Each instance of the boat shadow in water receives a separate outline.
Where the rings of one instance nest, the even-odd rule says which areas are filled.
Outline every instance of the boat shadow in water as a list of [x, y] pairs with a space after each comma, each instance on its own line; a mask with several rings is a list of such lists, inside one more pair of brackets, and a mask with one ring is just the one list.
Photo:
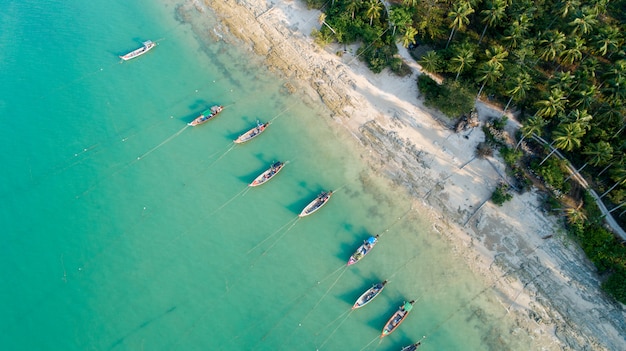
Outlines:
[[249, 184], [254, 181], [256, 177], [257, 177], [264, 172], [271, 166], [272, 162], [269, 162], [265, 165], [263, 165], [259, 167], [254, 171], [252, 171], [238, 177], [236, 178], [243, 182], [247, 184]]
[[[389, 303], [389, 301], [385, 301], [389, 306], [385, 313], [383, 313], [371, 318], [366, 324], [379, 332], [378, 333], [382, 332], [382, 331], [389, 319], [398, 309], [400, 305], [397, 301]], [[402, 335], [403, 333], [398, 330], [394, 331], [394, 335]], [[383, 295], [376, 298], [381, 298], [382, 300]], [[370, 306], [366, 306], [365, 308]]]
[[325, 190], [319, 185], [314, 188], [318, 190], [311, 190], [304, 181], [300, 183], [300, 184], [305, 190], [308, 195], [305, 195], [298, 200], [286, 206], [289, 211], [297, 215], [299, 215], [306, 206], [310, 204], [314, 200], [315, 200], [320, 193]]
[[[361, 274], [357, 274], [361, 279], [363, 283], [362, 284], [342, 293], [343, 294], [338, 294], [338, 298], [342, 301], [346, 302], [348, 305], [352, 306], [363, 293], [374, 285], [385, 280], [372, 274], [371, 274], [366, 277]], [[383, 300], [384, 292], [375, 298], [378, 299]]]
[[127, 338], [147, 327], [156, 321], [166, 316], [176, 310], [177, 306], [172, 306], [172, 307], [160, 314], [154, 317], [148, 319], [118, 339], [109, 347], [109, 351], [113, 350], [125, 342]]

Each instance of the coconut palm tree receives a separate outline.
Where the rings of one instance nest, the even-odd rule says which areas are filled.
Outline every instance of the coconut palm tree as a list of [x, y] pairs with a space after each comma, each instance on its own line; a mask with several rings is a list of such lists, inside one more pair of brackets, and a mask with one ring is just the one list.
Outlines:
[[554, 9], [554, 13], [563, 18], [567, 17], [569, 14], [575, 11], [579, 8], [580, 8], [580, 1], [578, 0], [561, 0]]
[[585, 44], [586, 43], [584, 39], [579, 37], [573, 37], [568, 40], [566, 49], [558, 56], [562, 58], [561, 62], [565, 65], [572, 65], [573, 63], [581, 60], [583, 56], [583, 51], [587, 50]]
[[553, 133], [553, 139], [557, 148], [566, 151], [571, 151], [577, 149], [581, 146], [581, 138], [585, 135], [585, 131], [580, 124], [573, 122], [575, 123], [570, 123], [562, 124], [560, 128], [555, 129]]
[[370, 25], [371, 27], [374, 19], [379, 19], [381, 15], [381, 11], [383, 10], [383, 4], [379, 1], [381, 0], [369, 0], [367, 4], [366, 17], [367, 15], [370, 19]]
[[335, 34], [337, 34], [335, 30], [329, 25], [327, 24], [325, 20], [326, 18], [326, 14], [322, 12], [319, 17], [318, 20], [318, 21], [321, 25], [325, 25]]
[[424, 55], [421, 58], [418, 62], [422, 67], [425, 70], [432, 73], [438, 73], [442, 65], [442, 60], [440, 55], [434, 50], [430, 50]]
[[484, 28], [479, 39], [478, 45], [480, 45], [488, 27], [492, 27], [500, 23], [504, 19], [506, 15], [506, 11], [507, 3], [505, 0], [488, 0], [486, 6], [488, 7], [480, 12], [484, 16], [481, 22], [486, 24]]
[[578, 108], [582, 108], [586, 109], [590, 107], [592, 103], [596, 100], [596, 97], [598, 93], [598, 89], [596, 85], [592, 84], [593, 85], [583, 87], [579, 90], [576, 90], [575, 94], [577, 95], [577, 99], [573, 100], [572, 105]]
[[591, 122], [593, 118], [587, 111], [588, 110], [572, 109], [566, 118], [567, 123], [575, 123], [581, 125], [579, 126], [588, 132], [591, 128]]
[[405, 6], [410, 7], [414, 7], [420, 1], [418, 0], [402, 0], [402, 4]]
[[407, 27], [402, 38], [402, 43], [405, 48], [408, 48], [410, 44], [415, 44], [415, 41], [416, 43], [415, 37], [418, 33], [417, 29], [411, 26]]
[[521, 72], [511, 81], [509, 81], [512, 87], [505, 92], [510, 95], [510, 97], [504, 109], [503, 114], [507, 111], [510, 105], [513, 100], [520, 101], [526, 97], [526, 93], [532, 88], [532, 78], [528, 72]]
[[584, 135], [584, 131], [578, 124], [574, 123], [567, 123], [561, 125], [554, 130], [552, 134], [553, 138], [553, 143], [555, 147], [553, 147], [551, 152], [541, 161], [539, 165], [541, 165], [558, 149], [566, 151], [571, 151], [575, 149], [580, 147], [581, 143], [581, 139]]
[[[574, 173], [580, 173], [586, 166], [590, 164], [595, 167], [605, 165], [612, 159], [613, 155], [613, 148], [609, 143], [604, 141], [600, 141], [600, 142], [592, 144], [583, 148], [582, 154], [589, 156], [587, 162]], [[573, 174], [565, 178], [565, 181], [569, 180]]]
[[401, 7], [397, 7], [389, 12], [389, 18], [390, 22], [393, 27], [392, 35], [395, 36], [396, 27], [405, 28], [412, 24], [412, 20], [411, 15], [405, 8]]
[[462, 30], [469, 22], [469, 15], [475, 12], [471, 5], [468, 1], [459, 1], [454, 3], [453, 10], [448, 13], [448, 18], [452, 19], [450, 26], [452, 28], [446, 47], [447, 48], [456, 30]]
[[467, 45], [461, 45], [458, 51], [458, 54], [450, 59], [450, 65], [451, 71], [457, 73], [454, 81], [457, 81], [459, 77], [460, 73], [469, 68], [475, 63], [474, 53], [471, 47]]
[[532, 135], [541, 136], [543, 129], [547, 124], [547, 121], [542, 118], [538, 116], [533, 116], [526, 121], [521, 128], [521, 134], [522, 136], [517, 144], [515, 148], [516, 150], [520, 146], [524, 139]]
[[350, 12], [351, 14], [351, 18], [354, 19], [356, 10], [359, 10], [362, 5], [362, 0], [347, 0], [346, 3], [346, 10]]
[[611, 179], [615, 181], [615, 184], [604, 193], [599, 197], [602, 198], [609, 193], [616, 187], [619, 185], [626, 185], [626, 169], [622, 166], [618, 168], [617, 168], [612, 172]]
[[609, 25], [605, 25], [600, 28], [597, 34], [593, 37], [594, 41], [594, 48], [593, 53], [605, 56], [610, 53], [609, 57], [620, 49], [624, 43], [624, 39], [622, 34], [619, 28], [615, 26]]
[[512, 22], [509, 27], [505, 30], [504, 34], [503, 41], [509, 43], [509, 48], [516, 48], [523, 39], [526, 38], [529, 30], [532, 25], [531, 19], [525, 12], [517, 19]]
[[484, 88], [487, 83], [492, 84], [496, 81], [502, 76], [502, 72], [503, 68], [502, 64], [497, 62], [491, 61], [486, 61], [481, 67], [479, 71], [481, 76], [478, 78], [478, 82], [482, 82], [482, 84], [477, 95], [477, 99], [479, 98]]
[[550, 30], [543, 35], [543, 39], [540, 40], [541, 49], [539, 50], [540, 54], [540, 58], [546, 61], [554, 61], [558, 55], [566, 48], [565, 44], [566, 36], [561, 32], [557, 30]]
[[569, 23], [569, 26], [574, 27], [571, 34], [574, 35], [580, 34], [585, 35], [591, 32], [598, 22], [597, 19], [597, 13], [588, 7], [583, 7], [582, 11], [578, 11], [574, 20]]
[[568, 100], [566, 99], [565, 94], [562, 90], [558, 88], [553, 88], [551, 92], [547, 99], [538, 101], [536, 104], [541, 108], [535, 113], [539, 116], [546, 118], [550, 118], [556, 116], [559, 112], [563, 112], [565, 108], [565, 104]]

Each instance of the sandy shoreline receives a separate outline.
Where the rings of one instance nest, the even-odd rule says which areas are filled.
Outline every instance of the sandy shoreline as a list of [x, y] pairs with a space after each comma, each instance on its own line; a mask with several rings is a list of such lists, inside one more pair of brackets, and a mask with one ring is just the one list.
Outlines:
[[[191, 0], [183, 5], [183, 11], [203, 11], [206, 5], [219, 15], [220, 25], [210, 30], [217, 40], [239, 40], [264, 59], [267, 66], [288, 81], [286, 88], [293, 92], [297, 91], [312, 101], [322, 100], [331, 112], [333, 120], [363, 145], [361, 156], [376, 171], [384, 174], [411, 193], [422, 212], [429, 214], [438, 232], [453, 244], [458, 254], [498, 292], [503, 307], [519, 328], [536, 340], [534, 347], [546, 350], [575, 349], [613, 350], [626, 349], [626, 313], [623, 306], [606, 299], [599, 289], [600, 281], [584, 254], [565, 238], [556, 218], [541, 213], [538, 196], [534, 191], [519, 195], [502, 207], [498, 207], [487, 201], [505, 173], [503, 163], [496, 158], [474, 159], [475, 146], [485, 138], [480, 128], [457, 134], [440, 122], [441, 116], [425, 107], [419, 99], [415, 80], [420, 68], [409, 57], [406, 61], [415, 69], [411, 77], [399, 78], [385, 72], [374, 76], [352, 53], [357, 50], [351, 47], [341, 58], [333, 53], [342, 49], [338, 47], [318, 48], [309, 35], [313, 28], [320, 28], [317, 19], [320, 12], [307, 10], [303, 2], [291, 0]], [[480, 103], [479, 110], [482, 121], [499, 114]], [[401, 51], [402, 57], [408, 57], [408, 53]]]

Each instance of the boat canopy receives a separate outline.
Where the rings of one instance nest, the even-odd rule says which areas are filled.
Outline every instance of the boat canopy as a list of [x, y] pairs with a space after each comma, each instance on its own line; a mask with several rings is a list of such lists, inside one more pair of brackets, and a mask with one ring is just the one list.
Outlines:
[[374, 244], [377, 240], [377, 238], [372, 236], [368, 238], [367, 241], [370, 244]]
[[409, 312], [413, 307], [413, 305], [409, 302], [405, 302], [404, 306], [403, 306], [405, 311]]

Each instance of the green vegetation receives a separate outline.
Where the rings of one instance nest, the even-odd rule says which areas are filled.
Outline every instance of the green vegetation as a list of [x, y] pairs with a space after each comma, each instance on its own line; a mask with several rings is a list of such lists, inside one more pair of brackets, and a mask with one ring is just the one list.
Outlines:
[[508, 185], [502, 183], [497, 186], [495, 190], [492, 194], [491, 201], [495, 204], [501, 207], [503, 203], [512, 199], [512, 195], [508, 192]]
[[[387, 9], [380, 0], [306, 0], [309, 6], [322, 9], [321, 28], [316, 37], [320, 43], [362, 43], [357, 54], [376, 73], [387, 67], [401, 73], [403, 65], [398, 62], [396, 42], [408, 47], [418, 39], [421, 47], [428, 46], [417, 59], [424, 69], [445, 79], [441, 87], [427, 77], [421, 76], [417, 84], [427, 104], [438, 108], [453, 118], [470, 112], [474, 96], [487, 96], [506, 111], [513, 109], [519, 112], [523, 124], [518, 141], [511, 152], [495, 138], [488, 142], [500, 150], [522, 188], [526, 186], [521, 180], [524, 174], [533, 174], [544, 181], [550, 192], [549, 203], [574, 198], [570, 203], [580, 203], [565, 163], [558, 155], [564, 156], [600, 196], [607, 208], [617, 210], [611, 215], [626, 228], [626, 207], [619, 208], [626, 200], [626, 44], [626, 0], [594, 0], [585, 2], [565, 0], [391, 0]], [[599, 223], [584, 223], [570, 228], [601, 273], [606, 273], [605, 290], [624, 302], [626, 287], [626, 255], [622, 245], [610, 240]], [[584, 207], [576, 211], [586, 213], [587, 221], [600, 219], [589, 215], [592, 201], [584, 201]], [[546, 147], [537, 137], [544, 138], [551, 147]], [[567, 208], [572, 206], [553, 204], [555, 208]], [[517, 150], [524, 150], [521, 157]]]
[[448, 116], [458, 116], [471, 110], [474, 104], [474, 95], [465, 87], [454, 81], [446, 80], [442, 85], [438, 85], [433, 79], [426, 75], [420, 75], [418, 78], [418, 88], [421, 94], [423, 94], [425, 105], [431, 107], [436, 108]]

